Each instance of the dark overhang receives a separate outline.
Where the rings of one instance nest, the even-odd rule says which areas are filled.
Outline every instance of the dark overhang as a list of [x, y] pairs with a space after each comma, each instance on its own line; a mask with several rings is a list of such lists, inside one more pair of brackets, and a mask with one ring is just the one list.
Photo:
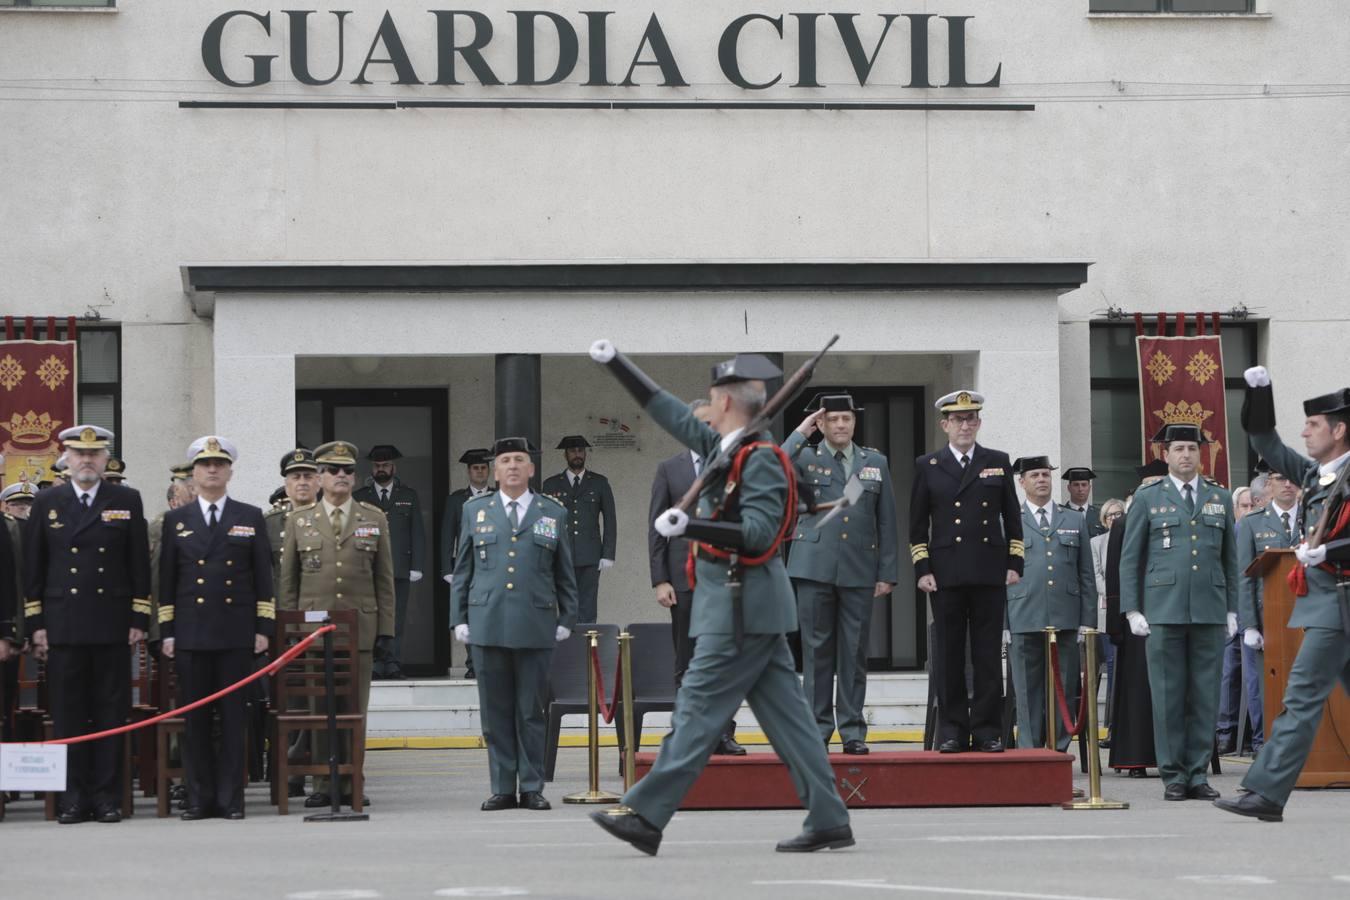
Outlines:
[[826, 260], [822, 261], [681, 261], [361, 264], [319, 263], [188, 264], [182, 267], [185, 290], [190, 294], [213, 293], [458, 292], [572, 292], [863, 291], [881, 292], [931, 290], [1071, 291], [1086, 282], [1089, 260]]

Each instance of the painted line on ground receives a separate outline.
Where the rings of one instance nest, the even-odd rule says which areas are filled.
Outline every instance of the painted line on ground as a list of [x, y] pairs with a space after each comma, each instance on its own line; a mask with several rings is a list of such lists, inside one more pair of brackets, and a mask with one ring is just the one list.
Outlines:
[[1113, 900], [1099, 895], [1069, 895], [1001, 890], [970, 889], [924, 885], [891, 884], [881, 880], [763, 880], [750, 883], [757, 886], [790, 886], [835, 887], [968, 896], [1012, 898], [1016, 900]]
[[[1108, 835], [1002, 835], [976, 836], [960, 835], [909, 837], [858, 838], [858, 843], [975, 843], [1016, 842], [1052, 842], [1067, 841], [1137, 839], [1168, 839], [1182, 836], [1178, 834], [1112, 834]], [[592, 847], [610, 844], [607, 840], [548, 842], [517, 842], [485, 845], [495, 849], [524, 849]], [[758, 845], [772, 839], [768, 837], [757, 839], [708, 840], [664, 840], [661, 846], [703, 846]]]

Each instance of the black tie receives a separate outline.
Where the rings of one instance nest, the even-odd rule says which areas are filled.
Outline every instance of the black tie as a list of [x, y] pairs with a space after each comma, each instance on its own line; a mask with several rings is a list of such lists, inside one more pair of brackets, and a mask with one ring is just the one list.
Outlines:
[[1286, 511], [1281, 513], [1281, 518], [1286, 536], [1286, 538], [1291, 538], [1290, 517], [1290, 513]]
[[969, 456], [963, 454], [960, 458], [960, 463], [963, 470], [965, 469], [969, 462]]
[[91, 507], [91, 496], [87, 493], [81, 494], [81, 500], [83, 507], [87, 510]]
[[1188, 483], [1184, 485], [1184, 502], [1188, 513], [1193, 514], [1195, 509], [1195, 501], [1193, 487]]
[[844, 454], [842, 450], [837, 450], [834, 454], [834, 459], [840, 464], [841, 468], [845, 468], [845, 473], [847, 475]]
[[1037, 512], [1040, 520], [1040, 527], [1042, 531], [1048, 531], [1049, 525], [1046, 509], [1042, 508]]
[[387, 505], [389, 497], [389, 492], [387, 488], [382, 488], [380, 494], [381, 492], [381, 505]]
[[215, 530], [218, 522], [217, 515], [217, 507], [214, 503], [209, 505], [208, 510], [208, 526], [211, 530]]

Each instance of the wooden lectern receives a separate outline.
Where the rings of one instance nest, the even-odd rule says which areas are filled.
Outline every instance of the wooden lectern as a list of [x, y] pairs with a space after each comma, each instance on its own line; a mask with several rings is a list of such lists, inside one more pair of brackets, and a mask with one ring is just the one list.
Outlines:
[[[1249, 577], [1260, 577], [1263, 583], [1264, 657], [1263, 699], [1264, 727], [1268, 741], [1275, 720], [1283, 708], [1283, 697], [1288, 677], [1303, 638], [1303, 630], [1286, 627], [1297, 599], [1288, 585], [1288, 573], [1298, 564], [1293, 549], [1270, 549], [1253, 561], [1244, 574]], [[1300, 788], [1350, 785], [1350, 699], [1338, 684], [1331, 693], [1310, 753], [1296, 784]]]

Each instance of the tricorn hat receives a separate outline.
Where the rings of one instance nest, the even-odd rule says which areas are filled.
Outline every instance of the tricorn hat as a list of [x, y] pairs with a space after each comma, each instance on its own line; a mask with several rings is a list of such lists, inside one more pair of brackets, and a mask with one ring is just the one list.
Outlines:
[[1137, 476], [1141, 480], [1151, 477], [1160, 477], [1168, 474], [1168, 467], [1166, 462], [1161, 459], [1154, 459], [1148, 463], [1134, 468]]
[[365, 458], [372, 462], [382, 462], [393, 461], [399, 459], [403, 456], [396, 446], [389, 444], [380, 444], [372, 447]]
[[1058, 467], [1051, 465], [1050, 458], [1044, 455], [1038, 456], [1027, 456], [1018, 458], [1013, 464], [1012, 468], [1015, 473], [1022, 475], [1035, 470], [1054, 470]]
[[859, 408], [855, 406], [852, 396], [847, 393], [817, 393], [808, 403], [803, 411], [811, 413], [823, 408], [826, 412], [858, 412]]
[[1186, 423], [1171, 423], [1163, 426], [1152, 438], [1152, 442], [1166, 444], [1177, 441], [1201, 444], [1209, 443], [1202, 430], [1198, 425]]
[[1067, 481], [1089, 481], [1093, 480], [1097, 477], [1095, 472], [1090, 467], [1072, 467], [1065, 469], [1060, 479]]
[[1350, 388], [1344, 388], [1334, 392], [1305, 400], [1303, 405], [1305, 416], [1333, 413], [1341, 413], [1350, 411]]
[[532, 455], [537, 455], [539, 451], [527, 438], [516, 436], [499, 438], [495, 440], [492, 451], [493, 458], [506, 453], [520, 452]]
[[584, 449], [593, 447], [582, 435], [569, 435], [562, 438], [555, 449], [563, 450], [570, 449]]
[[459, 458], [459, 462], [466, 465], [486, 464], [490, 462], [493, 456], [492, 451], [486, 448], [473, 448], [465, 451]]
[[782, 376], [782, 370], [761, 354], [737, 354], [734, 358], [719, 363], [712, 368], [711, 381], [712, 386], [752, 380], [765, 381]]

